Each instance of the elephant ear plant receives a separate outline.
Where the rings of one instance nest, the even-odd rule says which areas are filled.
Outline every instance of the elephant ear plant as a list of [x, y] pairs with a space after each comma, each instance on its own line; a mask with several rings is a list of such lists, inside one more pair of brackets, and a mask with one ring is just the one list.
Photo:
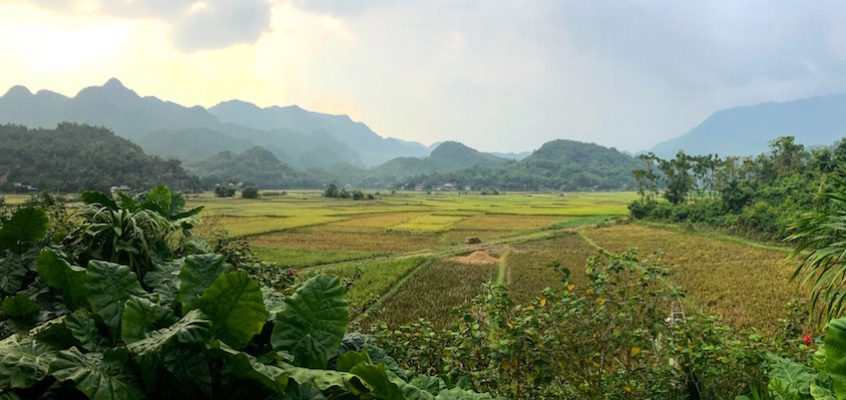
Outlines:
[[183, 211], [184, 199], [161, 185], [143, 196], [131, 197], [119, 194], [117, 200], [99, 192], [83, 194], [84, 205], [77, 213], [79, 226], [58, 244], [46, 236], [48, 219], [42, 210], [24, 207], [3, 218], [0, 232], [0, 295], [2, 299], [0, 326], [0, 399], [47, 398], [136, 399], [230, 399], [234, 398], [347, 399], [482, 399], [491, 397], [441, 385], [414, 385], [409, 382], [428, 382], [439, 378], [419, 377], [398, 368], [396, 362], [362, 335], [346, 333], [348, 306], [339, 278], [326, 275], [314, 276], [287, 296], [259, 285], [245, 269], [226, 263], [223, 256], [209, 251], [189, 234], [198, 210]]

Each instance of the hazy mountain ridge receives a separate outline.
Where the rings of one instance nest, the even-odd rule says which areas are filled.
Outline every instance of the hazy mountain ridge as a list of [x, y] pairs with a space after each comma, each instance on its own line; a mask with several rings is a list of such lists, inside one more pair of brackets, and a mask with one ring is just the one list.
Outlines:
[[[252, 104], [239, 101], [224, 102], [212, 108], [226, 118], [222, 120], [201, 106], [187, 107], [151, 96], [142, 97], [113, 77], [102, 86], [93, 86], [82, 89], [76, 96], [70, 97], [44, 90], [34, 94], [22, 86], [14, 86], [0, 98], [0, 123], [11, 123], [34, 127], [51, 128], [62, 122], [74, 122], [106, 127], [114, 131], [117, 135], [142, 144], [149, 153], [164, 156], [183, 156], [182, 161], [195, 161], [221, 151], [242, 149], [248, 145], [261, 145], [293, 165], [304, 168], [342, 163], [357, 165], [375, 165], [398, 156], [420, 156], [428, 153], [426, 147], [417, 143], [381, 137], [362, 123], [353, 121], [347, 116], [336, 116], [308, 111], [295, 106], [260, 109]], [[253, 117], [259, 118], [260, 123], [251, 123], [249, 118], [237, 118], [241, 109], [254, 109], [259, 111]], [[176, 145], [197, 147], [196, 151], [174, 151]], [[185, 134], [188, 138], [168, 137]], [[250, 122], [242, 125], [235, 121]], [[236, 148], [229, 148], [237, 142]]]
[[784, 102], [767, 102], [754, 105], [729, 108], [712, 113], [708, 118], [685, 134], [655, 145], [650, 150], [660, 157], [671, 158], [681, 149], [689, 154], [698, 155], [715, 153], [724, 156], [737, 156], [754, 155], [767, 151], [769, 141], [780, 136], [794, 136], [797, 142], [809, 146], [828, 145], [846, 135], [846, 93], [814, 97]]

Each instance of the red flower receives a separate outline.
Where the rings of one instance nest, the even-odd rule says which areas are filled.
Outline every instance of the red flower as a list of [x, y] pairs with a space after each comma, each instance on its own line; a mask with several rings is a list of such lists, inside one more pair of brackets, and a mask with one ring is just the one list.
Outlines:
[[810, 345], [811, 341], [811, 339], [809, 335], [806, 335], [803, 339], [803, 340], [806, 345]]
[[294, 276], [297, 272], [297, 270], [295, 269], [290, 269], [288, 272], [289, 276]]

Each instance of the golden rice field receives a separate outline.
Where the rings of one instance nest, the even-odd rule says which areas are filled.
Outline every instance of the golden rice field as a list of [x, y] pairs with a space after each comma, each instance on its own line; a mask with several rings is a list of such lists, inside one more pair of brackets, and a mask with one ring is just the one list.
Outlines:
[[[703, 310], [721, 317], [725, 323], [741, 328], [756, 328], [765, 332], [773, 331], [786, 310], [784, 306], [798, 292], [787, 281], [795, 265], [785, 260], [786, 252], [727, 237], [708, 236], [670, 227], [654, 227], [637, 224], [598, 223], [627, 216], [627, 204], [637, 195], [630, 193], [529, 194], [517, 193], [496, 196], [407, 193], [378, 196], [376, 200], [325, 199], [315, 192], [299, 192], [254, 200], [191, 197], [189, 206], [204, 206], [201, 236], [225, 229], [229, 234], [247, 238], [259, 257], [282, 267], [297, 268], [302, 278], [325, 272], [353, 280], [348, 293], [353, 317], [363, 326], [380, 320], [394, 326], [424, 317], [443, 327], [457, 317], [452, 311], [480, 292], [485, 282], [495, 282], [506, 286], [516, 302], [529, 302], [545, 288], [562, 289], [561, 276], [550, 267], [552, 261], [570, 269], [573, 283], [585, 284], [584, 263], [599, 247], [612, 253], [635, 247], [641, 256], [659, 252], [662, 263], [676, 271], [670, 282], [687, 290], [686, 307], [689, 311]], [[481, 244], [464, 244], [469, 237], [479, 237]]]

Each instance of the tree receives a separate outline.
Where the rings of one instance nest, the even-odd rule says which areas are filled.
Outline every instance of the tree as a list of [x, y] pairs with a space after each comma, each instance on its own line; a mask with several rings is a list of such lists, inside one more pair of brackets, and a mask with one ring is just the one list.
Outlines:
[[339, 193], [337, 185], [334, 183], [330, 183], [326, 188], [324, 191], [323, 196], [329, 198], [337, 198]]
[[232, 197], [234, 196], [236, 191], [235, 188], [229, 185], [217, 185], [214, 190], [216, 197]]
[[260, 194], [257, 187], [253, 186], [246, 186], [242, 191], [242, 198], [249, 199], [254, 199], [259, 198]]

